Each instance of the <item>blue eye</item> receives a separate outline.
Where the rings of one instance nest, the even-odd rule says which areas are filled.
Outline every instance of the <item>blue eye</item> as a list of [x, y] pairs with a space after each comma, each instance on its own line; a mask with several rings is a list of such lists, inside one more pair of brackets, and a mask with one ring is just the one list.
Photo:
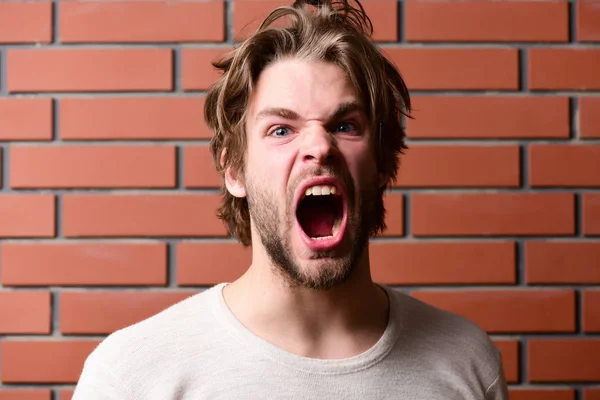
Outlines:
[[346, 133], [350, 132], [355, 131], [357, 130], [356, 126], [352, 123], [350, 122], [346, 122], [341, 124], [340, 123], [336, 129], [337, 132]]
[[278, 137], [284, 137], [288, 135], [290, 133], [288, 128], [284, 127], [278, 127], [272, 131], [271, 135]]

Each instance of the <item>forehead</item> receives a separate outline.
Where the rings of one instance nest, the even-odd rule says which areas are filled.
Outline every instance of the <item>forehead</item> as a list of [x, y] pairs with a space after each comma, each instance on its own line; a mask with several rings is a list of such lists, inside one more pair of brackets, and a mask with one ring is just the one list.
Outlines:
[[277, 107], [292, 110], [304, 119], [321, 119], [331, 114], [341, 103], [359, 102], [357, 94], [350, 80], [341, 68], [333, 64], [319, 61], [308, 61], [292, 59], [277, 61], [262, 71], [254, 91], [250, 105], [249, 116], [252, 120], [262, 109]]

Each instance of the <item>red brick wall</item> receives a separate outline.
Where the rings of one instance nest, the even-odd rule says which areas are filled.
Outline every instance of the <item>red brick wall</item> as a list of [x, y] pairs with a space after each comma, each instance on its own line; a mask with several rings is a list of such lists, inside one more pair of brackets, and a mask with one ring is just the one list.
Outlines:
[[[218, 183], [206, 146], [210, 135], [202, 118], [203, 92], [216, 76], [207, 62], [256, 26], [247, 22], [284, 2], [256, 0], [199, 1], [18, 1], [0, 2], [0, 390], [0, 400], [67, 399], [85, 358], [103, 336], [155, 313], [203, 287], [239, 276], [249, 262], [249, 253], [230, 240], [214, 215], [218, 200]], [[365, 5], [375, 23], [375, 38], [403, 72], [414, 98], [416, 120], [408, 122], [410, 145], [398, 183], [387, 198], [389, 230], [373, 244], [373, 274], [377, 281], [400, 287], [420, 299], [469, 317], [489, 332], [502, 352], [513, 400], [600, 400], [600, 1], [503, 1], [367, 0]]]

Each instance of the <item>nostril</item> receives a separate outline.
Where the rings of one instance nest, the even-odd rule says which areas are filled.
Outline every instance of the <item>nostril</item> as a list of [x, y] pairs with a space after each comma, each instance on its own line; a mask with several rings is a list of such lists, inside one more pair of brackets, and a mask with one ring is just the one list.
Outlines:
[[319, 160], [326, 162], [330, 162], [334, 160], [335, 158], [334, 154], [330, 153], [327, 154], [322, 156], [316, 156], [312, 154], [306, 154], [305, 153], [304, 160], [308, 161]]

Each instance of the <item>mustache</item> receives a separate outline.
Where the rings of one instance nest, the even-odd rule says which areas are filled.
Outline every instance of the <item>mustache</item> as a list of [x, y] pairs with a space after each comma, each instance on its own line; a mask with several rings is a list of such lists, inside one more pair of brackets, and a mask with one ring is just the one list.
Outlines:
[[327, 177], [339, 180], [345, 186], [349, 196], [353, 193], [353, 181], [348, 171], [341, 168], [336, 168], [329, 166], [319, 166], [317, 167], [310, 167], [304, 170], [293, 179], [289, 186], [287, 195], [289, 200], [292, 201], [296, 189], [297, 189], [301, 182], [309, 178], [316, 177]]

